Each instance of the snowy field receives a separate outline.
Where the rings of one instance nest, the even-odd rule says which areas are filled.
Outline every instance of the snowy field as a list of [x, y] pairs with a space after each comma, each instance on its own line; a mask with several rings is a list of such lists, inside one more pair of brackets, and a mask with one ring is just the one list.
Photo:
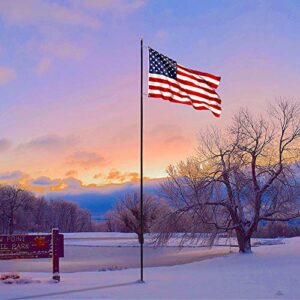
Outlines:
[[[21, 276], [27, 284], [21, 283], [8, 284], [0, 283], [0, 299], [100, 299], [104, 298], [123, 299], [223, 299], [259, 298], [264, 299], [300, 299], [300, 238], [284, 239], [280, 244], [270, 245], [270, 241], [263, 241], [263, 245], [252, 248], [255, 253], [243, 255], [236, 253], [236, 248], [232, 248], [235, 252], [217, 257], [187, 264], [163, 267], [150, 267], [145, 269], [145, 284], [135, 283], [139, 277], [139, 270], [134, 268], [114, 271], [94, 271], [66, 273], [62, 273], [62, 282], [54, 283], [49, 280], [51, 274], [44, 272], [22, 272]], [[112, 248], [106, 244], [108, 238], [118, 239], [118, 237], [123, 237], [119, 243], [131, 238], [127, 236], [102, 236], [98, 238], [104, 238], [106, 246], [101, 247], [100, 240], [97, 246], [83, 246], [82, 241], [78, 236], [73, 236], [72, 244], [75, 239], [79, 239], [82, 246], [76, 246], [84, 249], [92, 248]], [[87, 244], [97, 236], [85, 236]], [[214, 251], [223, 247], [213, 247], [210, 251]], [[202, 248], [189, 248], [201, 252]], [[115, 248], [126, 249], [131, 247], [115, 247]]]

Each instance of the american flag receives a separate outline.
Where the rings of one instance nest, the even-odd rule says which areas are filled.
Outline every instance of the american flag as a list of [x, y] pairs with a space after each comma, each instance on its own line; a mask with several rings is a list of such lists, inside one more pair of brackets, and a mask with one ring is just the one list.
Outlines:
[[221, 116], [221, 100], [215, 89], [218, 87], [221, 77], [206, 73], [189, 69], [179, 64], [175, 61], [164, 55], [150, 48], [149, 49], [149, 64], [148, 87], [148, 97], [157, 98], [183, 104], [192, 105], [197, 110], [210, 110], [216, 118]]

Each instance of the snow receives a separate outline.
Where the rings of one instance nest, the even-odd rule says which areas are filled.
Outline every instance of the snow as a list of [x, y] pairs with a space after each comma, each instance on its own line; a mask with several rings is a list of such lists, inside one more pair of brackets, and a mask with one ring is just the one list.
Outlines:
[[249, 298], [280, 299], [300, 299], [300, 238], [285, 239], [283, 244], [267, 245], [261, 245], [254, 248], [254, 254], [239, 254], [235, 252], [230, 255], [182, 265], [167, 267], [145, 268], [145, 284], [137, 283], [139, 276], [139, 269], [133, 269], [118, 270], [103, 272], [87, 272], [61, 273], [61, 283], [53, 284], [50, 273], [26, 272], [20, 274], [23, 282], [8, 284], [0, 283], [0, 299], [14, 299], [34, 296], [44, 299], [98, 299], [102, 298], [125, 299], [144, 299], [148, 298], [165, 299], [241, 299]]
[[[74, 246], [106, 247], [139, 247], [138, 239], [136, 234], [132, 233], [106, 232], [85, 232], [83, 233], [64, 233], [64, 237], [65, 245]], [[279, 239], [252, 239], [252, 245], [269, 245], [283, 243], [282, 239], [278, 238]], [[215, 241], [215, 246], [230, 246], [237, 247], [237, 243], [236, 239], [232, 238], [220, 238]], [[181, 238], [181, 234], [177, 234], [177, 238], [171, 238], [163, 247], [180, 247]], [[201, 247], [205, 246], [201, 240], [197, 241], [196, 240], [184, 244], [184, 248], [191, 247]], [[149, 234], [145, 234], [145, 247], [153, 247], [153, 236]]]

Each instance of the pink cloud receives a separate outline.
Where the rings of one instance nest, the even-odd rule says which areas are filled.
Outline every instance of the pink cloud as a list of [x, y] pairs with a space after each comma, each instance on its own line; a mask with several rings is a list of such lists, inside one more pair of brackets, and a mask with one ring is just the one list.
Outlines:
[[12, 144], [12, 143], [9, 139], [3, 138], [1, 139], [0, 140], [0, 152], [2, 152], [6, 151], [11, 148]]
[[130, 13], [140, 8], [144, 5], [146, 1], [144, 0], [112, 0], [114, 1], [108, 0], [100, 0], [102, 1], [96, 0], [76, 0], [72, 2], [77, 4], [77, 6], [89, 9], [101, 11], [103, 10], [107, 10], [120, 13]]
[[0, 13], [4, 18], [7, 23], [12, 24], [22, 25], [26, 24], [33, 25], [37, 24], [54, 23], [54, 24], [58, 23], [66, 25], [78, 25], [93, 28], [97, 28], [101, 25], [98, 20], [87, 14], [80, 12], [76, 10], [70, 6], [63, 5], [62, 3], [56, 3], [52, 1], [36, 0], [17, 0], [13, 1], [0, 1]]
[[16, 73], [14, 69], [7, 67], [1, 67], [0, 65], [0, 85], [3, 85], [15, 79], [16, 77]]
[[39, 62], [36, 67], [36, 73], [39, 74], [43, 74], [45, 73], [51, 68], [52, 64], [52, 59], [51, 59], [48, 57], [43, 57]]
[[[69, 41], [63, 40], [52, 40], [54, 41], [49, 41], [45, 42], [40, 45], [40, 52], [47, 56], [48, 56], [61, 59], [74, 59], [78, 60], [83, 58], [86, 54], [86, 49], [80, 46]], [[50, 63], [49, 59], [49, 57], [47, 62], [47, 60], [43, 63], [45, 64]]]
[[106, 164], [107, 162], [104, 157], [95, 152], [79, 151], [78, 151], [70, 155], [67, 159], [67, 164], [82, 167], [86, 169], [97, 166], [100, 166]]
[[76, 137], [72, 135], [64, 136], [60, 136], [52, 134], [48, 135], [40, 136], [38, 137], [33, 139], [28, 142], [19, 145], [17, 149], [20, 150], [38, 150], [57, 151], [61, 151], [72, 146], [77, 142], [77, 138]]

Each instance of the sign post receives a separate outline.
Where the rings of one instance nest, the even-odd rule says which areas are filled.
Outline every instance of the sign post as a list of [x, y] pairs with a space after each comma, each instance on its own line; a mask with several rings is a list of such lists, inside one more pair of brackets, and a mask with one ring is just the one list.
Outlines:
[[57, 229], [52, 229], [52, 254], [53, 272], [53, 280], [55, 280], [60, 281], [59, 268], [59, 230]]
[[47, 234], [5, 235], [0, 235], [0, 260], [15, 259], [24, 259], [47, 258], [52, 258], [53, 270], [53, 279], [59, 281], [60, 281], [59, 268], [59, 258], [64, 256], [64, 238], [63, 234], [60, 234], [58, 229], [52, 229], [52, 234]]

